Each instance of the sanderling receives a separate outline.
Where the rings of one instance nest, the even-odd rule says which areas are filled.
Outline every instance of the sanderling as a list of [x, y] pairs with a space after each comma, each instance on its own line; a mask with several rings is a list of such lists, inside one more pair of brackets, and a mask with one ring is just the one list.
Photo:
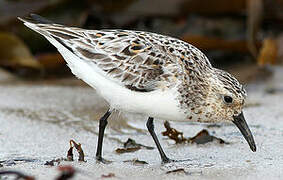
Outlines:
[[112, 29], [102, 30], [89, 30], [65, 26], [54, 23], [37, 15], [32, 14], [30, 18], [19, 18], [28, 27], [44, 36], [47, 40], [57, 48], [66, 61], [72, 73], [95, 89], [109, 104], [109, 109], [99, 121], [99, 132], [96, 159], [103, 162], [102, 153], [102, 148], [104, 131], [107, 124], [107, 120], [113, 110], [117, 110], [126, 112], [143, 114], [149, 117], [147, 121], [146, 125], [159, 151], [163, 163], [171, 161], [164, 152], [155, 134], [153, 122], [154, 118], [176, 121], [221, 122], [233, 122], [239, 129], [247, 141], [252, 151], [256, 151], [256, 146], [251, 132], [245, 120], [242, 110], [246, 96], [246, 92], [243, 87], [233, 76], [226, 72], [212, 67], [207, 57], [199, 50], [195, 47], [181, 40], [163, 35], [148, 32], [138, 31]]

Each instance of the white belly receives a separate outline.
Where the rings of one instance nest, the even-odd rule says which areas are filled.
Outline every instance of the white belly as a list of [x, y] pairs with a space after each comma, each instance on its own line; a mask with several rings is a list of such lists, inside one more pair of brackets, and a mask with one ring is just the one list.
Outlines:
[[110, 107], [118, 110], [135, 113], [138, 113], [157, 118], [176, 121], [184, 121], [185, 117], [184, 113], [180, 111], [176, 97], [177, 92], [175, 89], [163, 90], [158, 90], [150, 92], [138, 92], [132, 91], [122, 86], [110, 79], [105, 77], [105, 73], [97, 67], [94, 63], [90, 62], [83, 61], [68, 50], [63, 46], [56, 41], [52, 39], [47, 39], [54, 45], [55, 45], [66, 61], [72, 72], [74, 74], [92, 87], [96, 89], [97, 93], [99, 94], [109, 103]]

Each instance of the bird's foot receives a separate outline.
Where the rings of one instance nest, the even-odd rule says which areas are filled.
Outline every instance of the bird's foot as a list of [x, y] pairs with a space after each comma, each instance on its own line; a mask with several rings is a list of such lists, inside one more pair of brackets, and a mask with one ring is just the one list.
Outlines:
[[173, 163], [171, 162], [175, 162], [178, 160], [169, 159], [169, 158], [165, 156], [166, 157], [162, 157], [162, 164]]
[[162, 164], [173, 163], [178, 162], [182, 162], [191, 161], [191, 159], [179, 160], [170, 159], [166, 157], [167, 158], [162, 158]]
[[99, 163], [108, 164], [112, 163], [114, 161], [107, 160], [101, 157], [96, 157], [96, 161]]

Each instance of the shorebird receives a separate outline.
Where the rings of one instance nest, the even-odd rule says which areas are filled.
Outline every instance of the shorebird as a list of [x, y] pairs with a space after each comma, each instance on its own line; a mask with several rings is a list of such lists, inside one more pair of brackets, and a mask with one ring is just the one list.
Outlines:
[[251, 132], [245, 120], [242, 110], [247, 95], [245, 90], [241, 84], [230, 74], [222, 70], [212, 67], [207, 57], [198, 49], [192, 45], [176, 38], [149, 32], [113, 29], [99, 30], [89, 30], [56, 24], [38, 15], [33, 14], [28, 18], [19, 18], [28, 27], [42, 35], [52, 44], [56, 47], [63, 57], [74, 75], [85, 82], [96, 90], [109, 104], [109, 109], [99, 121], [99, 131], [96, 155], [96, 159], [103, 162], [102, 153], [102, 148], [104, 132], [108, 122], [108, 118], [114, 110], [142, 114], [148, 116], [146, 125], [156, 145], [163, 163], [172, 162], [166, 155], [163, 150], [155, 133], [153, 121], [156, 118], [175, 121], [187, 121], [208, 122], [212, 123], [219, 122], [232, 122], [237, 126], [248, 143], [252, 151], [256, 151], [256, 146]]

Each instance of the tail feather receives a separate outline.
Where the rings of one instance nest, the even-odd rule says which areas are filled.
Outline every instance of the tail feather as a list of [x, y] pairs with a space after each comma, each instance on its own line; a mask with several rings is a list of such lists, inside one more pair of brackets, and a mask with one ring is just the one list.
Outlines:
[[46, 36], [50, 36], [59, 38], [64, 41], [67, 40], [83, 37], [79, 33], [73, 32], [72, 33], [71, 27], [66, 27], [62, 25], [54, 23], [51, 21], [40, 16], [35, 14], [31, 14], [30, 17], [26, 17], [24, 18], [18, 17], [18, 19], [24, 22], [24, 26], [25, 25], [41, 34]]
[[73, 33], [66, 29], [67, 28], [61, 25], [57, 24], [56, 24], [49, 20], [45, 18], [35, 14], [30, 14], [30, 16], [28, 17], [23, 17], [25, 18], [18, 17], [19, 20], [23, 21], [26, 26], [42, 35], [56, 47], [59, 49], [58, 47], [61, 45], [71, 52], [71, 53], [75, 53], [74, 52], [71, 46], [72, 44], [69, 40], [81, 37], [77, 34]]
[[18, 17], [18, 19], [24, 23], [24, 25], [37, 32], [46, 37], [50, 37], [49, 33], [48, 32], [41, 29], [40, 27], [41, 23], [39, 23], [39, 21], [34, 19], [34, 17], [33, 19], [31, 15], [30, 17]]
[[18, 19], [26, 23], [26, 22], [36, 24], [54, 24], [53, 22], [39, 15], [35, 14], [30, 14], [30, 16], [28, 17], [23, 17], [25, 18], [19, 17], [18, 18]]
[[67, 33], [70, 31], [64, 29], [67, 27], [52, 22], [40, 16], [35, 14], [32, 14], [28, 17], [23, 17], [25, 18], [18, 17], [18, 19], [24, 23], [24, 25], [44, 36], [51, 44], [55, 46], [67, 62], [69, 67], [72, 69], [74, 66], [72, 60], [77, 58], [74, 58], [74, 54], [75, 54], [71, 46], [73, 42], [69, 42], [70, 39], [77, 38], [73, 32], [73, 36]]

